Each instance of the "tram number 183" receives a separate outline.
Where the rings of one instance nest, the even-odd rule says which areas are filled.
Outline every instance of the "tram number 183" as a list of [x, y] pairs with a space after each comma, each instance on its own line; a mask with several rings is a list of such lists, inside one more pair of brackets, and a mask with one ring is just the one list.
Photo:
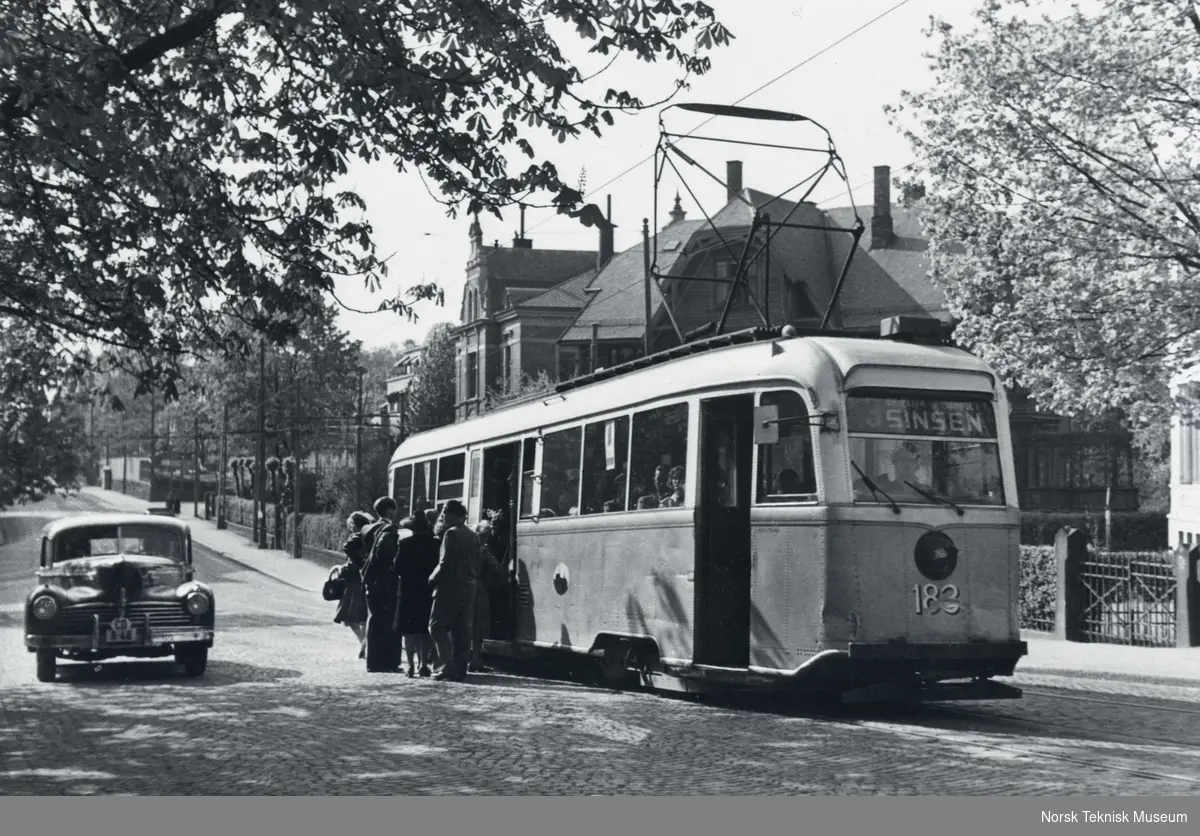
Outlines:
[[934, 615], [940, 612], [951, 616], [959, 614], [963, 608], [959, 600], [960, 592], [955, 584], [947, 584], [940, 587], [934, 583], [924, 584], [914, 584], [912, 588], [916, 615]]

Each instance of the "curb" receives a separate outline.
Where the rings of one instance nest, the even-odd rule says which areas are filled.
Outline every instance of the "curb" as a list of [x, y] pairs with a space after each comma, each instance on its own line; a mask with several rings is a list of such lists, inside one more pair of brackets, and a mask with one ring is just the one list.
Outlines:
[[1094, 671], [1048, 666], [1039, 666], [1021, 667], [1019, 664], [1012, 677], [1018, 677], [1023, 674], [1042, 676], [1054, 676], [1066, 678], [1148, 685], [1156, 685], [1181, 688], [1200, 689], [1200, 680], [1189, 678], [1159, 676], [1118, 672]]

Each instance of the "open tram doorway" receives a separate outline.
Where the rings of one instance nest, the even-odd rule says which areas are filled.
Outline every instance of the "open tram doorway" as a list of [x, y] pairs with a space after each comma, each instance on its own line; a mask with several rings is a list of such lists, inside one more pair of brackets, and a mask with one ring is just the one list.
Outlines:
[[701, 404], [697, 517], [695, 664], [745, 669], [749, 663], [751, 595], [751, 478], [754, 396], [749, 394], [704, 400]]
[[482, 519], [484, 511], [500, 512], [499, 517], [494, 520], [491, 544], [492, 552], [504, 571], [489, 589], [490, 617], [487, 638], [499, 641], [512, 641], [515, 637], [515, 576], [513, 570], [516, 554], [517, 487], [520, 483], [520, 442], [486, 448], [483, 452], [481, 510], [475, 515]]

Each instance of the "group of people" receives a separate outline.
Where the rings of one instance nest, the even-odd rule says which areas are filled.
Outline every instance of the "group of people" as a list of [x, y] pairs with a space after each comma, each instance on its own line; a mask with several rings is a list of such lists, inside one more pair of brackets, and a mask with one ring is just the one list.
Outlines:
[[481, 646], [490, 620], [488, 586], [502, 576], [502, 567], [490, 550], [492, 527], [486, 520], [472, 528], [467, 525], [467, 510], [459, 500], [450, 500], [438, 509], [418, 510], [401, 520], [397, 501], [385, 495], [374, 502], [375, 519], [362, 512], [353, 512], [346, 522], [350, 533], [342, 548], [347, 558], [345, 590], [333, 620], [351, 627], [359, 641], [359, 657], [365, 660], [368, 672], [398, 672], [406, 669], [407, 675], [462, 682], [468, 670], [482, 672]]
[[[680, 465], [673, 467], [659, 464], [650, 480], [651, 486], [648, 490], [642, 482], [634, 481], [632, 499], [637, 510], [664, 507], [681, 507], [685, 500], [685, 468]], [[606, 513], [625, 510], [626, 475], [623, 471], [610, 479], [601, 472], [596, 485], [590, 494], [585, 490], [583, 514]], [[581, 514], [578, 502], [579, 487], [578, 470], [569, 469], [566, 482], [553, 508], [548, 509], [553, 515], [572, 516]]]

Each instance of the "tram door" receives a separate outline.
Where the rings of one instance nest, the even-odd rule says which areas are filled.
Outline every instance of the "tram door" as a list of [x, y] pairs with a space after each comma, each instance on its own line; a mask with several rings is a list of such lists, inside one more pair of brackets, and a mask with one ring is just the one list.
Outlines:
[[489, 589], [490, 619], [489, 639], [510, 641], [514, 638], [515, 588], [511, 570], [515, 563], [516, 550], [517, 486], [520, 480], [519, 442], [484, 449], [482, 477], [482, 509], [503, 512], [493, 528], [491, 547], [496, 560], [510, 571], [504, 572], [504, 581]]
[[753, 395], [740, 395], [701, 401], [699, 492], [697, 502], [696, 611], [695, 663], [715, 666], [743, 668], [749, 665], [751, 593], [751, 446], [753, 442]]

